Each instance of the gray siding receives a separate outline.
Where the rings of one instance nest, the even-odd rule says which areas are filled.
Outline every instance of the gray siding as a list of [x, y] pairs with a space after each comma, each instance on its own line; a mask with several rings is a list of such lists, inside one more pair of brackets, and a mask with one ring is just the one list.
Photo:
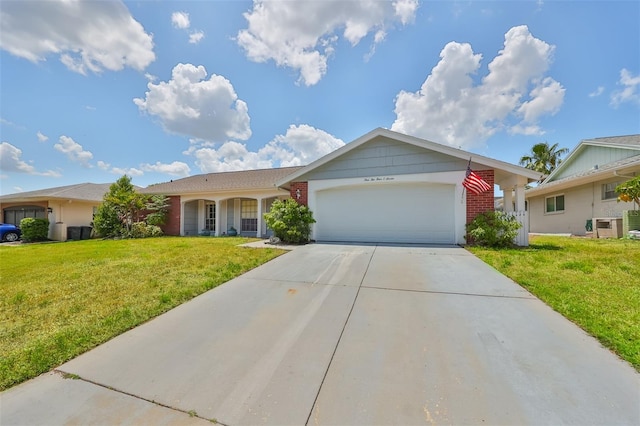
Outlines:
[[231, 228], [234, 224], [234, 209], [235, 199], [230, 199], [228, 200], [227, 201], [227, 219], [226, 217], [227, 229], [225, 230], [220, 230], [224, 232], [225, 232]]
[[331, 179], [408, 174], [441, 172], [465, 170], [467, 165], [466, 161], [405, 143], [379, 136], [367, 143], [324, 165], [297, 179], [301, 181], [310, 180]]
[[554, 176], [553, 181], [574, 175], [581, 172], [591, 170], [597, 165], [599, 166], [631, 157], [640, 154], [640, 150], [632, 149], [625, 149], [597, 146], [588, 146], [570, 163], [565, 164], [562, 171], [558, 175]]
[[184, 208], [184, 231], [185, 235], [198, 235], [197, 216], [198, 204], [198, 200], [185, 203]]

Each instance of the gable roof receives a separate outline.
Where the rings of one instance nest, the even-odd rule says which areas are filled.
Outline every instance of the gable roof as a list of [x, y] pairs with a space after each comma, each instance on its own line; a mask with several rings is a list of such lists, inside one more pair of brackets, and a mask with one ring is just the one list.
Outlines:
[[514, 175], [525, 177], [527, 182], [538, 181], [542, 175], [538, 172], [526, 168], [472, 153], [434, 142], [382, 128], [377, 128], [302, 168], [276, 182], [276, 185], [284, 187], [302, 177], [312, 171], [380, 136], [419, 147], [467, 161], [472, 158], [472, 168], [485, 167], [494, 170], [496, 185]]
[[[549, 174], [543, 183], [545, 183], [553, 181], [575, 162], [589, 147], [603, 147], [609, 149], [615, 149], [628, 150], [629, 154], [625, 157], [631, 157], [640, 153], [640, 135], [627, 135], [623, 136], [605, 137], [582, 140], [569, 154], [560, 164], [560, 165]], [[601, 164], [598, 168], [606, 167], [608, 164]], [[589, 171], [587, 169], [577, 172], [579, 173]]]
[[52, 199], [58, 199], [100, 202], [102, 201], [105, 193], [109, 191], [110, 183], [103, 184], [85, 183], [71, 185], [44, 189], [4, 195], [0, 196], [0, 202], [19, 202], [40, 201]]
[[141, 190], [142, 193], [151, 194], [177, 195], [191, 193], [246, 190], [267, 189], [272, 189], [275, 187], [274, 183], [278, 180], [293, 173], [303, 167], [292, 167], [225, 172], [202, 174], [158, 184], [151, 185]]
[[[539, 185], [526, 191], [527, 197], [540, 195], [569, 188], [588, 183], [618, 176], [622, 179], [627, 179], [632, 174], [640, 172], [640, 135], [628, 135], [626, 136], [606, 137], [582, 140], [569, 154], [565, 160]], [[571, 173], [567, 176], [563, 176], [575, 164], [580, 160], [581, 156], [585, 155], [591, 147], [601, 147], [607, 149], [628, 151], [621, 157], [603, 164], [594, 164]]]

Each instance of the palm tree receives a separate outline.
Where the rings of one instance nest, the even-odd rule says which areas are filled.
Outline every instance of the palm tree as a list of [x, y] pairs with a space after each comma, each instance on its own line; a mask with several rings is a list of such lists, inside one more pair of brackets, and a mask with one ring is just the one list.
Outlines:
[[520, 160], [520, 165], [522, 165], [529, 169], [534, 170], [549, 175], [561, 162], [561, 156], [569, 152], [567, 148], [559, 148], [557, 143], [550, 146], [547, 142], [542, 142], [534, 145], [529, 155], [522, 156]]

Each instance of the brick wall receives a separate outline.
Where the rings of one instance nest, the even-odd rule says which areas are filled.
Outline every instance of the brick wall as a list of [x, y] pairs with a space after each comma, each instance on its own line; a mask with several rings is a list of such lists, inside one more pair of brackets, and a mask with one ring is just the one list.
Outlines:
[[[291, 185], [290, 194], [291, 198], [295, 200], [300, 204], [307, 206], [308, 204], [308, 182], [293, 182]], [[297, 193], [298, 189], [300, 192], [300, 198], [297, 197]]]
[[168, 213], [166, 222], [161, 228], [165, 235], [180, 236], [180, 196], [168, 196], [170, 205]]
[[494, 181], [494, 170], [479, 170], [474, 172], [485, 181], [492, 186], [492, 190], [476, 195], [466, 190], [466, 223], [470, 223], [478, 214], [488, 211], [494, 211], [494, 193], [493, 189]]

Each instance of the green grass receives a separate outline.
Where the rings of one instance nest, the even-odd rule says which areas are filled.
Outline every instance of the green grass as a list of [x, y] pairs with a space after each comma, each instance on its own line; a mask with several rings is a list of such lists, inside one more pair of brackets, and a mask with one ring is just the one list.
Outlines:
[[594, 239], [567, 237], [533, 236], [529, 248], [504, 249], [500, 250], [475, 247], [467, 248], [481, 259], [512, 279], [534, 294], [558, 312], [581, 327], [640, 371], [640, 242], [627, 239]]
[[0, 391], [40, 374], [142, 323], [279, 255], [284, 252], [273, 248], [255, 249], [236, 246], [249, 240], [241, 238], [210, 238], [202, 237], [186, 238], [165, 237], [137, 240], [91, 240], [61, 243], [0, 246]]

